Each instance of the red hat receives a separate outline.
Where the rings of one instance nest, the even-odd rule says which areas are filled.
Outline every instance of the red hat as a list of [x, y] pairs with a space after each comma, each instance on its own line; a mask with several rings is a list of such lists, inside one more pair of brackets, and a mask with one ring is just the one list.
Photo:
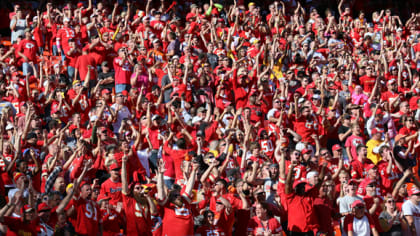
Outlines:
[[332, 151], [341, 150], [342, 148], [339, 144], [335, 144], [332, 148]]
[[13, 179], [16, 184], [17, 180], [21, 177], [25, 177], [24, 176], [23, 174], [19, 172], [15, 172], [13, 176]]
[[382, 110], [378, 108], [376, 112], [376, 115], [383, 114]]
[[128, 96], [128, 92], [125, 90], [124, 89], [121, 93], [122, 95], [127, 96]]
[[355, 201], [351, 204], [351, 208], [354, 208], [358, 206], [365, 206], [365, 205], [361, 200], [357, 200]]
[[378, 133], [383, 133], [384, 131], [376, 127], [372, 129], [371, 134], [374, 135]]
[[47, 211], [51, 210], [51, 207], [47, 204], [43, 202], [39, 204], [37, 209], [39, 209], [36, 211], [40, 212], [43, 211]]
[[104, 94], [107, 94], [111, 92], [107, 89], [103, 89], [101, 92], [102, 97]]
[[82, 181], [80, 185], [80, 189], [81, 188], [85, 185], [91, 185], [86, 181]]
[[109, 170], [114, 170], [119, 169], [121, 168], [117, 165], [119, 164], [115, 162], [111, 164], [109, 168]]
[[112, 198], [104, 194], [99, 194], [99, 196], [97, 198], [97, 202], [103, 201], [105, 200], [109, 200]]
[[376, 168], [377, 170], [377, 166], [374, 164], [369, 164], [366, 168], [366, 170], [371, 170], [369, 169]]
[[412, 186], [408, 192], [408, 194], [409, 196], [416, 195], [420, 193], [420, 191], [416, 186]]
[[387, 86], [396, 82], [396, 80], [394, 79], [389, 80], [386, 84]]
[[77, 5], [78, 9], [79, 8], [84, 6], [83, 3], [79, 2]]
[[302, 156], [304, 154], [310, 153], [313, 151], [310, 149], [306, 149], [306, 148], [301, 151]]
[[307, 184], [307, 182], [306, 181], [298, 180], [293, 183], [293, 188], [295, 188], [300, 184]]
[[27, 204], [22, 207], [22, 212], [25, 213], [30, 212], [34, 210], [30, 205]]

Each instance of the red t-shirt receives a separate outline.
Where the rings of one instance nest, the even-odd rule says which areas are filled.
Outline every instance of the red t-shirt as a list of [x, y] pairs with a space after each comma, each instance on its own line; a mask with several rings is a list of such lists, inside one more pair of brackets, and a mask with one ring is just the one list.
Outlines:
[[90, 73], [90, 78], [91, 80], [95, 80], [96, 78], [96, 74], [94, 69], [91, 68], [96, 68], [96, 64], [94, 59], [91, 55], [87, 54], [84, 55], [82, 55], [77, 58], [75, 68], [78, 70], [80, 79], [82, 81], [84, 81], [88, 71], [88, 67], [86, 66], [90, 65], [91, 66]]
[[130, 63], [126, 60], [123, 61], [122, 58], [118, 57], [114, 58], [113, 64], [115, 72], [115, 84], [130, 84], [130, 79], [132, 72], [132, 67]]
[[27, 57], [29, 62], [36, 62], [37, 57], [36, 56], [38, 49], [37, 43], [33, 40], [30, 40], [24, 39], [19, 43], [18, 50], [18, 51], [22, 53]]
[[123, 205], [125, 210], [127, 225], [126, 232], [127, 230], [127, 235], [151, 235], [151, 226], [152, 224], [150, 212], [147, 208], [144, 208], [141, 204], [137, 203], [133, 197], [127, 196], [123, 194], [122, 197], [123, 201]]
[[297, 195], [293, 192], [285, 195], [289, 211], [288, 212], [288, 230], [296, 232], [306, 232], [313, 231], [317, 226], [316, 215], [314, 211], [313, 202], [314, 204], [314, 199], [318, 196], [318, 192], [319, 192], [317, 188], [313, 188], [308, 191], [302, 196]]
[[102, 183], [101, 187], [100, 194], [105, 194], [106, 196], [111, 197], [110, 202], [111, 205], [117, 205], [118, 202], [122, 202], [122, 192], [121, 194], [122, 188], [122, 184], [119, 180], [119, 182], [113, 182], [110, 177], [103, 183]]

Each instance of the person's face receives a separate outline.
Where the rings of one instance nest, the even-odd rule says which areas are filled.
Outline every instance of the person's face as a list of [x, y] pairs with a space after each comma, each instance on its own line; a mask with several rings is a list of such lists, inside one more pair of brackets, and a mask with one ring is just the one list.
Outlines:
[[291, 156], [291, 161], [295, 163], [301, 162], [300, 161], [302, 156], [300, 152], [298, 151], [294, 151]]
[[174, 204], [179, 207], [183, 205], [182, 198], [179, 192], [180, 191], [172, 191], [169, 196], [170, 202], [172, 202]]
[[370, 179], [376, 179], [378, 175], [378, 170], [377, 168], [373, 168], [369, 170], [368, 173]]
[[376, 194], [376, 186], [374, 184], [370, 184], [366, 186], [366, 192], [368, 196], [375, 196]]
[[361, 218], [363, 217], [365, 213], [365, 209], [364, 205], [358, 205], [360, 206], [355, 206], [357, 207], [353, 208], [353, 211], [355, 215], [357, 218]]
[[360, 131], [361, 133], [360, 128], [359, 126], [358, 126], [353, 126], [352, 131], [355, 135], [360, 135]]
[[90, 185], [86, 184], [82, 186], [81, 191], [81, 196], [82, 198], [87, 200], [91, 199], [92, 195], [92, 190]]
[[73, 123], [76, 124], [80, 124], [81, 120], [81, 118], [80, 114], [75, 114], [73, 117]]
[[224, 187], [223, 183], [219, 182], [217, 182], [214, 187], [214, 191], [217, 193], [222, 193], [222, 192], [224, 188]]
[[257, 204], [255, 209], [256, 215], [258, 218], [262, 218], [265, 217], [267, 212], [266, 211], [261, 205], [262, 204]]
[[305, 108], [302, 112], [302, 114], [304, 117], [308, 117], [310, 114], [310, 109], [309, 108]]
[[207, 222], [211, 225], [213, 225], [214, 219], [214, 214], [212, 213], [208, 213], [206, 217]]
[[120, 169], [114, 169], [116, 170], [111, 170], [111, 178], [114, 179], [118, 179], [120, 176]]
[[367, 149], [364, 147], [362, 147], [359, 151], [359, 156], [365, 158], [366, 158], [367, 154]]

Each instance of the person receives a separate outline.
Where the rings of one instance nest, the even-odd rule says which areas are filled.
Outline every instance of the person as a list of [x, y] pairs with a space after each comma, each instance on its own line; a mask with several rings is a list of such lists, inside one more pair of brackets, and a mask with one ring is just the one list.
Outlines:
[[259, 203], [256, 205], [255, 212], [256, 216], [250, 219], [249, 223], [248, 224], [248, 234], [251, 235], [265, 235], [269, 234], [274, 235], [281, 235], [282, 229], [281, 225], [277, 219], [273, 217], [269, 217], [268, 214], [268, 205], [265, 203]]
[[389, 195], [385, 197], [384, 202], [385, 202], [384, 209], [379, 216], [379, 221], [383, 232], [382, 235], [400, 236], [403, 235], [403, 229], [406, 228], [405, 222], [403, 218], [402, 212], [397, 209], [395, 201], [391, 195]]
[[216, 215], [210, 210], [206, 210], [203, 214], [203, 221], [201, 225], [196, 231], [195, 236], [205, 236], [214, 234], [217, 235], [224, 236], [225, 234], [221, 228], [214, 224], [215, 220], [214, 216]]
[[352, 214], [347, 215], [344, 220], [344, 230], [349, 236], [356, 235], [370, 235], [379, 236], [379, 234], [373, 222], [371, 217], [367, 214], [365, 212], [366, 210], [365, 205], [362, 201], [358, 200], [357, 200], [352, 203], [351, 207], [352, 211]]
[[408, 199], [402, 206], [402, 212], [407, 221], [408, 229], [404, 232], [408, 235], [415, 235], [418, 233], [418, 229], [420, 229], [420, 215], [419, 217], [420, 209], [420, 191], [417, 186], [412, 186], [410, 190], [408, 192]]
[[154, 203], [149, 195], [151, 191], [145, 188], [139, 183], [132, 184], [131, 189], [129, 188], [128, 184], [127, 165], [128, 157], [124, 156], [122, 160], [122, 168], [121, 172], [122, 186], [122, 196], [124, 211], [126, 216], [127, 224], [127, 234], [146, 235], [151, 235], [152, 220], [151, 219], [152, 215], [156, 214], [156, 207]]

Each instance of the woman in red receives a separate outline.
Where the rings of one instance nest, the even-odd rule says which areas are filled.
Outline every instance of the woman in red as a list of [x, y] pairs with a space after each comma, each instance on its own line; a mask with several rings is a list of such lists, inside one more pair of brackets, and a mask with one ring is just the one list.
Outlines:
[[224, 236], [225, 234], [221, 228], [216, 225], [215, 226], [214, 218], [215, 214], [210, 210], [206, 210], [203, 214], [204, 218], [203, 219], [203, 223], [196, 231], [195, 235], [205, 236], [210, 235], [217, 235]]
[[280, 223], [276, 218], [270, 217], [268, 215], [268, 207], [267, 203], [261, 202], [260, 202], [256, 205], [255, 212], [256, 216], [252, 217], [249, 222], [248, 225], [248, 235], [260, 236], [267, 235], [281, 235], [282, 229], [282, 227]]

